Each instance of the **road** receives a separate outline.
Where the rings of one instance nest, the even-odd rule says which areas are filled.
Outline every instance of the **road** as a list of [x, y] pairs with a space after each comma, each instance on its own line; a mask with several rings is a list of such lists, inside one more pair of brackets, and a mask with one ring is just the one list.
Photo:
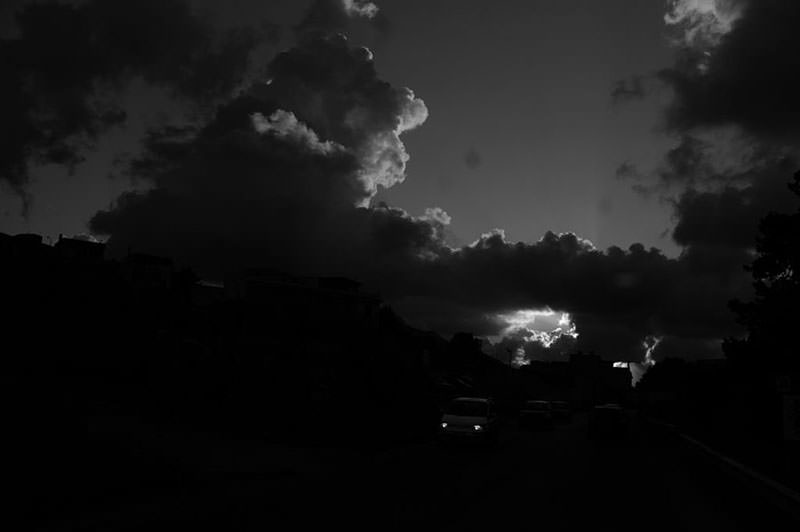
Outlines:
[[600, 443], [587, 437], [585, 416], [581, 415], [548, 430], [522, 430], [512, 421], [505, 423], [497, 445], [491, 448], [442, 447], [432, 443], [367, 454], [351, 453], [314, 473], [224, 472], [185, 475], [106, 507], [42, 529], [163, 530], [258, 530], [309, 527], [331, 529], [345, 524], [346, 529], [407, 530], [423, 526], [447, 530], [592, 530], [703, 531], [796, 530], [798, 524], [721, 470], [710, 459], [662, 431], [637, 425], [624, 440]]

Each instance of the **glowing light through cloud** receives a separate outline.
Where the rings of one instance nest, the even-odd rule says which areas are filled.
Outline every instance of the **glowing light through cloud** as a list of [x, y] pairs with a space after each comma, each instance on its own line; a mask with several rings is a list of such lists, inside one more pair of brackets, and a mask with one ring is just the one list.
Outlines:
[[[541, 310], [521, 310], [508, 314], [500, 314], [498, 317], [507, 324], [501, 336], [519, 335], [527, 342], [537, 342], [547, 348], [560, 338], [565, 336], [577, 338], [578, 334], [575, 324], [571, 320], [569, 313], [563, 312], [557, 312], [550, 309]], [[540, 326], [539, 322], [544, 322]], [[552, 327], [553, 322], [556, 326]]]
[[662, 337], [650, 335], [645, 338], [642, 343], [642, 346], [645, 352], [644, 353], [643, 361], [639, 363], [632, 362], [628, 364], [632, 377], [632, 384], [634, 387], [649, 369], [656, 364], [653, 354], [658, 345], [662, 341]]
[[518, 347], [515, 351], [511, 363], [512, 367], [519, 367], [531, 364], [531, 362], [528, 358], [523, 347]]
[[650, 335], [646, 337], [642, 344], [645, 350], [644, 363], [647, 367], [655, 365], [655, 361], [653, 357], [653, 353], [663, 338]]
[[557, 341], [567, 338], [573, 339], [578, 337], [577, 329], [569, 313], [546, 309], [523, 309], [512, 312], [497, 315], [497, 317], [505, 326], [501, 334], [494, 338], [499, 341], [510, 339], [520, 343], [513, 350], [510, 363], [516, 367], [530, 364], [529, 349], [525, 349], [536, 343], [540, 348], [551, 349]]
[[543, 316], [548, 317], [555, 315], [555, 312], [549, 309], [542, 310], [520, 310], [506, 314], [500, 314], [498, 317], [507, 323], [509, 329], [514, 329], [530, 327], [535, 324], [537, 317]]

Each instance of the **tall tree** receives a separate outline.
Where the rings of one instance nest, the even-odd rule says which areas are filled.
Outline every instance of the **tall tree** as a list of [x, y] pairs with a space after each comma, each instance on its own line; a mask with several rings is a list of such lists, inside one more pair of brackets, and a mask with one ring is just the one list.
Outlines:
[[[748, 268], [754, 278], [755, 298], [749, 302], [731, 301], [731, 308], [738, 316], [738, 321], [747, 328], [747, 336], [743, 339], [727, 339], [724, 346], [726, 355], [732, 362], [741, 363], [752, 368], [759, 367], [770, 373], [783, 373], [800, 370], [800, 355], [798, 351], [797, 335], [800, 324], [800, 242], [800, 208], [793, 214], [769, 213], [760, 223], [756, 246], [757, 257]], [[789, 185], [790, 190], [800, 197], [800, 170]]]

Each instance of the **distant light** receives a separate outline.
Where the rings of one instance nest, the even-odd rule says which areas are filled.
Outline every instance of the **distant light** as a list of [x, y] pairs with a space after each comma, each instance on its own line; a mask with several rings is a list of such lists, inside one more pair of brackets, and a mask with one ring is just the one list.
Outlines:
[[474, 429], [475, 431], [479, 431], [483, 430], [483, 427], [480, 425], [474, 425]]

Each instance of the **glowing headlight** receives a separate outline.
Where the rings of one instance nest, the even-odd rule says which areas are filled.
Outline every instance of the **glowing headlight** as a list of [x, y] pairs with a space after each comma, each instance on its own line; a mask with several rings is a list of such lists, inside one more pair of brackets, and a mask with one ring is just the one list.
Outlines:
[[475, 431], [481, 431], [483, 430], [483, 426], [479, 425], [474, 425], [473, 427]]
[[447, 428], [448, 424], [449, 423], [443, 422], [441, 424], [441, 428]]

